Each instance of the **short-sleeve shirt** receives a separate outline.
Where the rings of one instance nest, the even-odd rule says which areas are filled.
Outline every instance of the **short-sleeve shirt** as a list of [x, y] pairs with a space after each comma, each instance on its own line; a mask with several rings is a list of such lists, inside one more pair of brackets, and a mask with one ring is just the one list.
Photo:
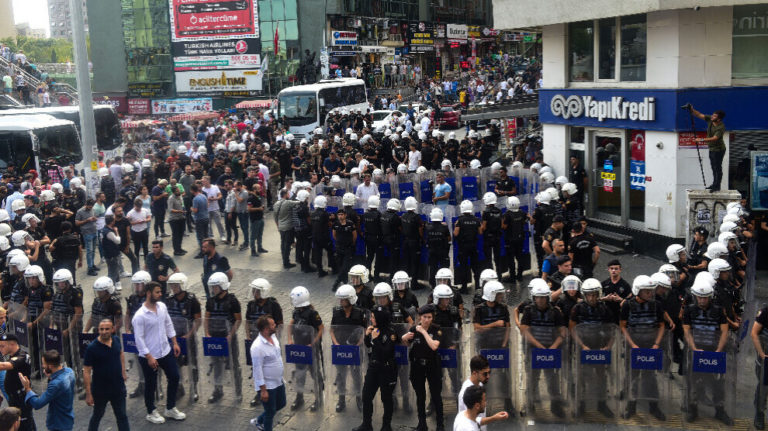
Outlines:
[[[222, 193], [218, 187], [218, 186], [212, 184], [210, 187], [202, 189], [208, 197], [214, 197]], [[218, 200], [209, 201], [206, 199], [207, 203], [207, 207], [208, 211], [220, 211]]]
[[[425, 338], [421, 333], [416, 331], [416, 327], [414, 326], [408, 331], [414, 334], [413, 338], [411, 341], [410, 358], [411, 360], [422, 359], [437, 361], [438, 356], [437, 351], [431, 349], [427, 343]], [[430, 325], [427, 331], [430, 336], [433, 340], [439, 340], [442, 335], [441, 329], [435, 325]]]
[[93, 368], [91, 389], [94, 396], [102, 396], [112, 394], [125, 394], [126, 390], [125, 383], [122, 377], [122, 368], [120, 360], [121, 348], [120, 339], [116, 336], [112, 336], [112, 347], [108, 346], [101, 342], [97, 339], [91, 342], [86, 349], [84, 360], [84, 365]]
[[141, 221], [141, 223], [133, 224], [131, 226], [131, 230], [134, 232], [142, 232], [148, 229], [149, 223], [145, 221], [150, 214], [149, 210], [142, 208], [138, 211], [134, 208], [129, 211], [126, 216], [132, 223]]
[[719, 139], [707, 143], [709, 151], [725, 151], [726, 147], [723, 138], [726, 129], [724, 124], [721, 120], [717, 126], [711, 120], [711, 116], [705, 116], [705, 120], [708, 124], [707, 131], [707, 137], [716, 137]]
[[[167, 207], [167, 199], [161, 199], [163, 198], [155, 200], [155, 199], [152, 200], [151, 207], [153, 211], [164, 211]], [[154, 186], [152, 190], [151, 194], [153, 198], [161, 195], [166, 191], [162, 187], [158, 186]]]
[[333, 173], [337, 170], [338, 170], [341, 165], [341, 161], [339, 159], [333, 160], [332, 161], [329, 157], [323, 162], [323, 166], [329, 173]]
[[157, 275], [167, 276], [169, 269], [175, 269], [177, 266], [172, 257], [163, 252], [159, 258], [155, 257], [154, 253], [151, 253], [146, 256], [145, 262], [149, 273], [153, 281], [157, 281]]
[[208, 204], [207, 199], [204, 194], [201, 193], [194, 197], [193, 201], [192, 206], [197, 209], [197, 213], [193, 212], [194, 220], [209, 220], [208, 209]]
[[[256, 208], [263, 207], [262, 201], [260, 197], [254, 194], [250, 194], [247, 201], [248, 208]], [[255, 221], [263, 219], [263, 211], [249, 211], [249, 215], [250, 221]]]
[[[93, 221], [82, 224], [79, 228], [82, 235], [95, 235], [97, 232], [96, 225], [96, 221]], [[83, 208], [78, 209], [75, 216], [75, 221], [81, 221], [86, 220], [94, 215], [93, 210], [87, 210], [84, 206]]]
[[[451, 186], [446, 182], [440, 184], [436, 184], [434, 190], [435, 197], [449, 196], [452, 190]], [[440, 207], [447, 207], [448, 203], [449, 203], [449, 199], [442, 200], [436, 201], [436, 205]]]
[[581, 268], [592, 268], [592, 256], [594, 247], [597, 245], [594, 239], [590, 236], [586, 234], [579, 234], [581, 235], [574, 236], [569, 243], [568, 249], [574, 254], [573, 266]]

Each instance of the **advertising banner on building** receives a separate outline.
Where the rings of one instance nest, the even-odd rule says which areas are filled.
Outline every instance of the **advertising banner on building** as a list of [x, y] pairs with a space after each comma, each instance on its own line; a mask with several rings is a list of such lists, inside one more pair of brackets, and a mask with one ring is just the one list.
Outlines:
[[357, 38], [358, 36], [356, 31], [339, 31], [335, 30], [331, 32], [331, 46], [355, 46], [359, 44]]
[[257, 2], [253, 0], [237, 0], [233, 1], [211, 0], [170, 0], [170, 20], [172, 41], [224, 39], [236, 39], [245, 37], [258, 38], [259, 34]]
[[212, 111], [212, 98], [196, 98], [182, 99], [175, 99], [152, 100], [151, 104], [152, 110], [152, 114], [172, 114], [198, 112]]
[[172, 47], [174, 58], [174, 71], [200, 70], [235, 69], [258, 67], [261, 62], [261, 44], [259, 38], [244, 38], [246, 39], [173, 42]]
[[408, 38], [408, 42], [411, 52], [430, 52], [434, 51], [434, 28], [432, 23], [418, 22], [420, 23], [413, 23], [409, 24]]
[[630, 130], [630, 143], [631, 147], [630, 170], [630, 189], [644, 191], [646, 178], [645, 173], [645, 150], [646, 146], [645, 139], [645, 132], [642, 130]]
[[764, 211], [768, 210], [768, 152], [762, 151], [755, 151], [750, 152], [751, 164], [751, 209], [755, 211]]
[[252, 96], [262, 91], [262, 83], [263, 73], [258, 69], [253, 70], [211, 71], [175, 72], [177, 93], [185, 95], [212, 95], [235, 96]]
[[148, 115], [151, 113], [150, 104], [150, 99], [128, 99], [127, 103], [128, 105], [128, 114], [137, 115]]
[[147, 97], [151, 98], [156, 97], [161, 97], [165, 95], [163, 84], [159, 83], [133, 83], [128, 85], [128, 97]]
[[[706, 138], [706, 132], [701, 131], [695, 133], [695, 136], [693, 132], [683, 132], [679, 133], [678, 138], [678, 147], [681, 149], [696, 149], [697, 145], [696, 139], [701, 138]], [[699, 149], [707, 149], [707, 143], [698, 143]]]
[[446, 38], [452, 41], [460, 41], [466, 42], [468, 33], [468, 26], [463, 24], [447, 24]]
[[123, 94], [93, 94], [93, 100], [94, 104], [101, 105], [107, 105], [111, 106], [119, 113], [127, 113], [128, 111], [127, 96]]

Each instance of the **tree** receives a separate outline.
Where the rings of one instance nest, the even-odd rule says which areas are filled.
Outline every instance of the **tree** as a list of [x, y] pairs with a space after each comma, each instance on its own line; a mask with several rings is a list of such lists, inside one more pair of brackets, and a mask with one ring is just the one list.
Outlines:
[[51, 58], [51, 63], [56, 63], [58, 62], [58, 58], [57, 53], [55, 48], [52, 48], [51, 51], [51, 55], [50, 60]]

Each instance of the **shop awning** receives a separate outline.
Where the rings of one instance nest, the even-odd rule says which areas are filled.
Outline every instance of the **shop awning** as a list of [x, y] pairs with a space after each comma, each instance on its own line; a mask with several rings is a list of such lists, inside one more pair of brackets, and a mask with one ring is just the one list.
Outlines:
[[267, 108], [271, 108], [275, 101], [276, 100], [270, 99], [264, 100], [251, 100], [239, 102], [235, 106], [236, 109], [246, 109]]
[[198, 120], [215, 119], [220, 117], [220, 114], [217, 112], [194, 112], [190, 113], [182, 114], [172, 116], [167, 118], [168, 121], [176, 122], [185, 121]]

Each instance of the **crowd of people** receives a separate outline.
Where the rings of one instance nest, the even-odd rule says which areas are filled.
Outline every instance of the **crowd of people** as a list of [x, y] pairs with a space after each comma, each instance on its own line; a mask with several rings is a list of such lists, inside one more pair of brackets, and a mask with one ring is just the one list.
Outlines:
[[[71, 101], [65, 93], [56, 93], [56, 81], [44, 70], [38, 68], [36, 64], [29, 60], [23, 50], [13, 51], [7, 44], [0, 44], [0, 54], [8, 63], [8, 67], [3, 68], [2, 78], [4, 94], [12, 96], [22, 104], [43, 107], [51, 106], [55, 103], [62, 105], [69, 105]], [[29, 77], [36, 79], [38, 81], [36, 85]]]

